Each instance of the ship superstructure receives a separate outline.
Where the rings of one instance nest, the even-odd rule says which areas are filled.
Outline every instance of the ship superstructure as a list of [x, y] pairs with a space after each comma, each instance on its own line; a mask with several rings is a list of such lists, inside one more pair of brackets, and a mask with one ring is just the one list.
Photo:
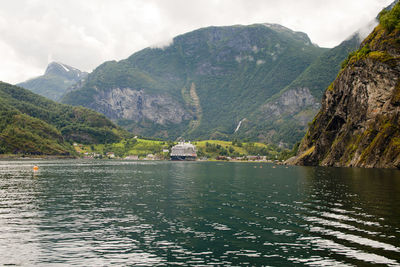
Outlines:
[[179, 142], [178, 144], [172, 147], [171, 152], [171, 160], [186, 160], [193, 161], [197, 159], [196, 147], [192, 144], [191, 143]]

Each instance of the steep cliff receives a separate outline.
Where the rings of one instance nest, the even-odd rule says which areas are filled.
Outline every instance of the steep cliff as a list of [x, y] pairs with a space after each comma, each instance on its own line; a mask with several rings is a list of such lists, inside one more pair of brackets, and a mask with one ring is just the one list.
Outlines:
[[309, 130], [300, 145], [298, 155], [287, 162], [304, 165], [341, 166], [373, 167], [384, 168], [400, 168], [400, 30], [400, 5], [398, 2], [390, 12], [384, 11], [380, 17], [380, 23], [363, 42], [360, 49], [356, 52], [351, 54], [343, 64], [343, 68], [334, 82], [328, 88], [323, 96], [321, 109], [311, 124]]

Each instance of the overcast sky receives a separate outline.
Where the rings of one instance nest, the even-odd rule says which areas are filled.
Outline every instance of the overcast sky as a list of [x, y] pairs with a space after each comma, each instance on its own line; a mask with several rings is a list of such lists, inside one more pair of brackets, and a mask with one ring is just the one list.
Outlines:
[[263, 23], [278, 23], [294, 30], [306, 32], [313, 42], [324, 47], [334, 47], [358, 29], [372, 20], [383, 7], [388, 5], [394, 0], [67, 0], [0, 0], [0, 80], [11, 83], [16, 83], [42, 74], [50, 61], [58, 61], [89, 72], [104, 61], [124, 59], [133, 53], [146, 47], [168, 44], [174, 36], [206, 26]]

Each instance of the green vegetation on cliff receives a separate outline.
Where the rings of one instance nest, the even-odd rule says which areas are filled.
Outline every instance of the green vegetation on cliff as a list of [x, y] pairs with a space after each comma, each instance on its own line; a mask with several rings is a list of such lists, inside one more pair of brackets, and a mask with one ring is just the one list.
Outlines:
[[397, 3], [391, 10], [384, 9], [380, 14], [379, 17], [380, 25], [390, 32], [394, 30], [395, 29], [400, 30], [400, 7]]

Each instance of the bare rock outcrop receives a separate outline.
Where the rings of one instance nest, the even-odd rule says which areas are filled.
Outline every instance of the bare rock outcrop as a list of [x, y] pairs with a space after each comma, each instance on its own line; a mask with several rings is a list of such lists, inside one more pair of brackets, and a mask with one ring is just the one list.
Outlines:
[[[311, 94], [310, 90], [306, 87], [302, 88], [298, 88], [289, 90], [285, 92], [276, 100], [268, 103], [262, 106], [260, 110], [264, 116], [268, 119], [277, 119], [284, 116], [293, 116], [300, 112], [306, 108], [310, 108], [316, 112], [317, 112], [320, 107], [320, 104], [315, 97]], [[305, 121], [307, 122], [301, 121], [302, 125], [305, 125], [309, 120]]]
[[148, 120], [156, 123], [162, 125], [169, 123], [178, 124], [185, 120], [189, 120], [191, 117], [190, 113], [185, 110], [182, 104], [167, 95], [155, 94], [148, 94], [141, 90], [136, 90], [129, 88], [116, 88], [106, 91], [99, 91], [90, 107], [95, 110], [104, 114], [109, 118], [114, 120], [123, 119], [139, 122], [143, 120]]

